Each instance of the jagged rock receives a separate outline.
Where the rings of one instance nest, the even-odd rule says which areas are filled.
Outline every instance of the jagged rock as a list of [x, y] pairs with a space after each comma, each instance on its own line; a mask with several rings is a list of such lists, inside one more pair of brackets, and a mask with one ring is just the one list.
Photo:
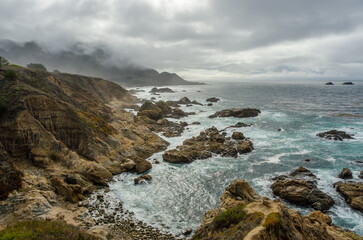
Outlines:
[[301, 239], [317, 240], [326, 239], [362, 239], [360, 236], [331, 224], [331, 220], [329, 216], [325, 215], [319, 211], [313, 211], [307, 216], [303, 216], [297, 211], [289, 208], [279, 200], [271, 200], [265, 197], [261, 197], [255, 193], [246, 181], [242, 180], [234, 180], [226, 190], [221, 197], [221, 202], [215, 210], [208, 211], [204, 216], [200, 227], [193, 236], [191, 240], [212, 240], [233, 239], [275, 240], [280, 239], [292, 240]]
[[340, 182], [334, 183], [334, 186], [338, 192], [342, 194], [348, 204], [353, 208], [363, 213], [363, 182], [358, 182], [348, 181], [346, 182]]
[[318, 132], [317, 136], [323, 138], [330, 140], [336, 140], [343, 141], [343, 139], [353, 139], [352, 135], [350, 135], [343, 131], [334, 130], [330, 130], [330, 131], [319, 133]]
[[232, 139], [237, 140], [242, 140], [246, 138], [244, 136], [243, 133], [239, 132], [233, 132], [232, 135]]
[[335, 85], [331, 82], [328, 82], [324, 85]]
[[231, 108], [233, 109], [228, 109], [217, 112], [214, 114], [209, 116], [209, 118], [224, 117], [235, 117], [240, 118], [257, 117], [260, 112], [261, 111], [257, 109], [243, 108]]
[[142, 175], [144, 176], [140, 176], [134, 179], [134, 184], [142, 184], [146, 183], [151, 182], [152, 178], [150, 175]]
[[165, 152], [163, 155], [163, 160], [174, 163], [189, 163], [197, 159], [204, 159], [212, 157], [212, 153], [218, 154], [224, 157], [237, 157], [239, 151], [240, 155], [241, 154], [249, 152], [253, 150], [252, 144], [249, 140], [236, 142], [232, 141], [224, 136], [225, 135], [219, 133], [218, 128], [213, 127], [201, 132], [199, 136], [188, 139], [184, 141], [182, 146]]
[[205, 101], [210, 102], [214, 102], [214, 103], [219, 101], [221, 99], [214, 97], [210, 97], [212, 98], [209, 98]]
[[340, 178], [345, 179], [349, 179], [353, 178], [351, 170], [347, 168], [343, 168], [343, 169], [339, 175], [337, 176]]
[[316, 179], [315, 175], [305, 168], [300, 167], [294, 171], [288, 176], [284, 175], [273, 178], [274, 182], [271, 187], [274, 194], [288, 201], [298, 205], [306, 206], [310, 206], [316, 210], [325, 211], [329, 209], [334, 203], [334, 200], [328, 195], [323, 192], [315, 186]]
[[359, 178], [363, 179], [363, 169], [358, 176]]
[[213, 104], [212, 103], [208, 103], [207, 106], [213, 106]]

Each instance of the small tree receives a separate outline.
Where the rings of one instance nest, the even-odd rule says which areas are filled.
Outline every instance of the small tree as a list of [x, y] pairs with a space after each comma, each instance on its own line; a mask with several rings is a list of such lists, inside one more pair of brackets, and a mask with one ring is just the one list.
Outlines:
[[4, 75], [6, 79], [12, 80], [16, 80], [17, 76], [17, 73], [13, 70], [7, 70]]
[[47, 71], [46, 67], [42, 64], [38, 63], [31, 63], [27, 65], [27, 68], [34, 70]]
[[0, 57], [0, 67], [4, 66], [8, 66], [9, 64], [8, 60], [5, 58], [1, 56]]

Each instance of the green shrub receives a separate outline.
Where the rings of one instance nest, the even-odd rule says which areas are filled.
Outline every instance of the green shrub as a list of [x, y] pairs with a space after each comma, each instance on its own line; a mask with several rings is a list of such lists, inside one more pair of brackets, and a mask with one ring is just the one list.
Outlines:
[[238, 205], [234, 207], [226, 210], [226, 211], [216, 216], [213, 220], [214, 225], [217, 229], [221, 228], [228, 227], [232, 224], [236, 224], [238, 223], [245, 218], [247, 214], [246, 213], [243, 209], [247, 206], [245, 205]]
[[4, 75], [6, 79], [13, 80], [14, 80], [18, 77], [16, 72], [13, 70], [7, 70]]
[[46, 67], [42, 64], [38, 63], [31, 63], [27, 65], [27, 68], [30, 69], [34, 70], [47, 71]]
[[0, 240], [36, 240], [40, 239], [45, 240], [65, 240], [63, 239], [72, 240], [82, 240], [97, 239], [85, 233], [78, 228], [59, 221], [34, 220], [30, 220], [19, 223], [7, 228], [0, 232]]

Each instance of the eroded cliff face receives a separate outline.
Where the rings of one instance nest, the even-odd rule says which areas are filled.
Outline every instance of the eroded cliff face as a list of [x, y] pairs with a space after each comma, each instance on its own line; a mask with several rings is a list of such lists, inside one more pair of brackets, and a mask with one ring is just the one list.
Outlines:
[[208, 211], [203, 218], [201, 225], [192, 238], [195, 240], [209, 239], [207, 240], [218, 239], [225, 239], [274, 240], [284, 239], [288, 240], [323, 239], [342, 239], [362, 239], [362, 237], [333, 225], [330, 217], [319, 211], [313, 211], [307, 216], [303, 216], [297, 211], [289, 208], [278, 199], [274, 200], [259, 196], [250, 186], [245, 180], [235, 180], [226, 190], [221, 197], [221, 202], [217, 209]]
[[[0, 226], [6, 224], [28, 218], [43, 216], [55, 206], [61, 205], [63, 201], [75, 203], [85, 199], [84, 195], [93, 191], [97, 185], [105, 185], [112, 179], [112, 175], [127, 171], [142, 173], [151, 168], [151, 164], [145, 159], [154, 153], [166, 149], [168, 143], [153, 133], [145, 126], [134, 122], [134, 116], [130, 113], [125, 111], [122, 107], [134, 104], [136, 100], [129, 92], [117, 84], [96, 78], [67, 74], [57, 74], [39, 71], [34, 71], [23, 68], [8, 67], [0, 69], [0, 156], [1, 170], [0, 185], [5, 186], [0, 189], [1, 193], [0, 212]], [[10, 70], [16, 71], [16, 79], [5, 78], [5, 73]], [[17, 184], [9, 185], [4, 185], [10, 179], [15, 179]]]

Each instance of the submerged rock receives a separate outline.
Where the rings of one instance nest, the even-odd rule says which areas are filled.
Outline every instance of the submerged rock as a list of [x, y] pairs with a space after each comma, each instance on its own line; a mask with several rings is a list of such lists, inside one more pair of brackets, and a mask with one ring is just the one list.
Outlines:
[[234, 180], [227, 188], [221, 197], [221, 202], [216, 209], [207, 211], [204, 216], [200, 227], [193, 236], [191, 240], [208, 240], [212, 239], [216, 240], [233, 239], [273, 240], [282, 239], [288, 240], [305, 239], [314, 240], [331, 239], [362, 239], [361, 237], [352, 232], [343, 229], [331, 224], [331, 218], [319, 211], [313, 211], [307, 216], [303, 216], [297, 211], [289, 208], [279, 200], [271, 200], [266, 197], [259, 196], [250, 186], [245, 180]]
[[140, 176], [134, 179], [134, 184], [142, 184], [146, 183], [151, 182], [152, 178], [150, 175], [142, 175], [144, 176]]
[[224, 117], [235, 117], [240, 118], [257, 117], [260, 112], [261, 111], [257, 109], [245, 108], [231, 108], [233, 109], [228, 109], [216, 112], [215, 114], [209, 116], [209, 118]]
[[173, 163], [189, 163], [197, 159], [206, 159], [211, 157], [213, 153], [218, 154], [224, 157], [237, 157], [238, 153], [243, 154], [249, 152], [253, 150], [253, 146], [251, 141], [247, 140], [241, 141], [231, 141], [230, 138], [226, 138], [223, 134], [220, 134], [217, 128], [213, 127], [201, 132], [199, 136], [188, 139], [184, 141], [182, 146], [181, 146], [176, 149], [169, 150], [165, 152], [162, 156], [164, 160]]
[[347, 168], [343, 168], [343, 169], [339, 175], [337, 176], [340, 178], [345, 179], [349, 179], [353, 178], [351, 170]]
[[330, 131], [319, 133], [318, 132], [317, 136], [323, 138], [330, 140], [336, 140], [343, 141], [343, 139], [354, 139], [351, 135], [343, 131], [334, 130], [330, 130]]
[[310, 206], [316, 210], [325, 211], [329, 209], [334, 203], [334, 200], [328, 195], [318, 189], [315, 183], [317, 178], [316, 179], [315, 175], [305, 168], [300, 167], [294, 171], [287, 176], [282, 175], [272, 179], [276, 180], [271, 186], [273, 193], [278, 196], [288, 201], [298, 205], [306, 206]]
[[339, 193], [344, 197], [346, 202], [353, 208], [363, 213], [363, 182], [358, 182], [348, 181], [346, 182], [340, 182], [334, 183], [334, 186]]

